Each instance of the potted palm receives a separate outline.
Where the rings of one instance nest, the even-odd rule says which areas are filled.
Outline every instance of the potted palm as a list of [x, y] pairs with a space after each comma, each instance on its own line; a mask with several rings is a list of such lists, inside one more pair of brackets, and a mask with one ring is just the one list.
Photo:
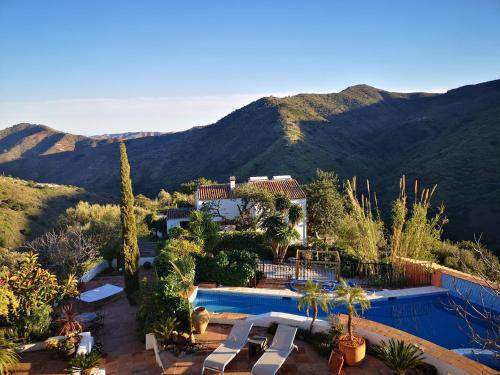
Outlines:
[[347, 309], [348, 319], [347, 326], [348, 334], [340, 337], [339, 340], [339, 349], [343, 354], [347, 365], [352, 366], [357, 366], [362, 362], [366, 354], [366, 343], [364, 338], [353, 334], [353, 318], [357, 315], [356, 306], [358, 303], [363, 312], [370, 307], [370, 302], [367, 298], [366, 293], [361, 287], [351, 287], [343, 280], [342, 280], [336, 290], [337, 294], [337, 304], [346, 305]]
[[305, 309], [308, 315], [311, 308], [313, 312], [312, 320], [310, 325], [309, 332], [312, 333], [314, 323], [317, 318], [319, 308], [321, 308], [324, 312], [328, 312], [330, 305], [331, 300], [327, 294], [323, 292], [320, 284], [314, 283], [310, 278], [306, 283], [303, 290], [303, 296], [299, 298], [298, 303], [298, 309], [301, 310]]

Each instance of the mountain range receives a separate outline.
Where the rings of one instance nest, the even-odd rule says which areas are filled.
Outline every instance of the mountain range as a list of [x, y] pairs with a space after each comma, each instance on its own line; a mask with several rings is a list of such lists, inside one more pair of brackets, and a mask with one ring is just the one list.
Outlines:
[[[377, 191], [382, 212], [390, 213], [390, 203], [398, 193], [399, 175], [406, 174], [410, 185], [416, 177], [424, 187], [438, 184], [437, 193], [433, 199], [435, 206], [444, 202], [450, 222], [446, 227], [446, 234], [454, 239], [470, 239], [482, 233], [482, 240], [494, 249], [500, 247], [500, 107], [500, 80], [452, 89], [442, 94], [389, 92], [365, 85], [357, 85], [333, 94], [302, 94], [283, 98], [265, 97], [231, 113], [214, 124], [179, 132], [126, 140], [135, 192], [154, 196], [161, 188], [176, 189], [182, 182], [201, 176], [225, 182], [230, 175], [236, 175], [239, 180], [254, 176], [291, 174], [302, 183], [314, 177], [316, 169], [333, 170], [344, 179], [357, 175], [359, 181], [369, 178], [373, 190]], [[0, 131], [0, 172], [27, 179], [80, 186], [95, 193], [106, 194], [112, 199], [119, 195], [119, 154], [117, 140], [121, 137], [106, 137], [99, 139], [62, 133], [41, 125], [20, 124]]]

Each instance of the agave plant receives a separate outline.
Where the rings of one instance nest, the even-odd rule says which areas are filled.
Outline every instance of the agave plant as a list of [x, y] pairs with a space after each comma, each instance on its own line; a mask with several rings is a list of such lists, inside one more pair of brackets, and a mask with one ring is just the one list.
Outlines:
[[82, 375], [89, 375], [93, 369], [99, 366], [100, 358], [99, 352], [93, 351], [92, 352], [75, 356], [68, 361], [67, 373], [72, 374], [79, 371]]
[[422, 364], [423, 356], [423, 352], [412, 344], [406, 343], [401, 340], [390, 339], [388, 342], [382, 342], [379, 344], [372, 347], [376, 355], [389, 367], [393, 370], [395, 374], [404, 375], [406, 371]]
[[14, 352], [12, 343], [6, 340], [4, 337], [0, 336], [0, 375], [6, 375], [13, 371], [16, 367], [19, 362], [19, 356]]
[[72, 304], [67, 304], [62, 307], [62, 312], [63, 316], [62, 321], [62, 326], [59, 332], [59, 335], [69, 336], [74, 335], [82, 331], [82, 327], [80, 323], [76, 319], [76, 312]]

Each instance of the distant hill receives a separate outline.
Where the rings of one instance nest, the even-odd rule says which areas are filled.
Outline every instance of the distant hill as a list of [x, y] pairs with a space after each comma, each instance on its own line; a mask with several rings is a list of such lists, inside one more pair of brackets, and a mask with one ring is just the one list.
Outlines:
[[[270, 175], [291, 174], [303, 183], [314, 177], [316, 168], [336, 171], [343, 179], [357, 174], [360, 181], [367, 177], [379, 195], [379, 202], [386, 214], [398, 189], [398, 177], [404, 172], [411, 180], [417, 176], [426, 185], [437, 183], [439, 187], [433, 203], [445, 202], [451, 220], [446, 233], [456, 239], [469, 239], [484, 231], [483, 240], [491, 246], [500, 248], [500, 162], [500, 80], [455, 89], [443, 94], [411, 93], [394, 93], [363, 85], [350, 87], [340, 93], [324, 94], [302, 94], [285, 98], [265, 97], [233, 112], [214, 124], [177, 133], [126, 140], [132, 171], [135, 193], [156, 194], [161, 188], [174, 189], [182, 182], [200, 176], [222, 181], [234, 174], [239, 179], [245, 179], [252, 175]], [[24, 153], [1, 162], [0, 171], [29, 179], [82, 186], [92, 191], [119, 195], [118, 145], [110, 140], [93, 143], [83, 139], [67, 152], [49, 153]]]
[[98, 140], [109, 140], [107, 139], [116, 140], [123, 140], [136, 139], [146, 137], [157, 136], [163, 134], [165, 134], [161, 132], [125, 132], [127, 133], [122, 133], [106, 134], [91, 136], [90, 138]]
[[70, 186], [38, 183], [4, 176], [0, 176], [0, 247], [16, 247], [20, 245], [26, 240], [32, 239], [51, 229], [59, 215], [68, 208], [75, 205], [79, 200], [96, 201], [96, 197], [87, 193], [84, 189]]

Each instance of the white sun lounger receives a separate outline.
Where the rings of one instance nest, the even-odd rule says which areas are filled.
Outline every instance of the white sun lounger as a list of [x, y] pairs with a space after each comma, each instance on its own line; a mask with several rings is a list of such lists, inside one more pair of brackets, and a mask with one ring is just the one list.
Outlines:
[[234, 324], [228, 337], [225, 342], [215, 349], [205, 360], [203, 364], [202, 375], [206, 369], [218, 372], [224, 373], [225, 366], [237, 355], [246, 344], [248, 336], [253, 325], [253, 323], [246, 321], [239, 321]]
[[106, 284], [99, 287], [85, 292], [80, 294], [79, 299], [87, 303], [91, 303], [101, 301], [108, 298], [113, 296], [123, 291], [123, 288], [110, 284]]
[[253, 367], [251, 373], [253, 375], [275, 375], [292, 351], [299, 348], [293, 343], [298, 328], [280, 324], [275, 334], [271, 345], [258, 360]]

